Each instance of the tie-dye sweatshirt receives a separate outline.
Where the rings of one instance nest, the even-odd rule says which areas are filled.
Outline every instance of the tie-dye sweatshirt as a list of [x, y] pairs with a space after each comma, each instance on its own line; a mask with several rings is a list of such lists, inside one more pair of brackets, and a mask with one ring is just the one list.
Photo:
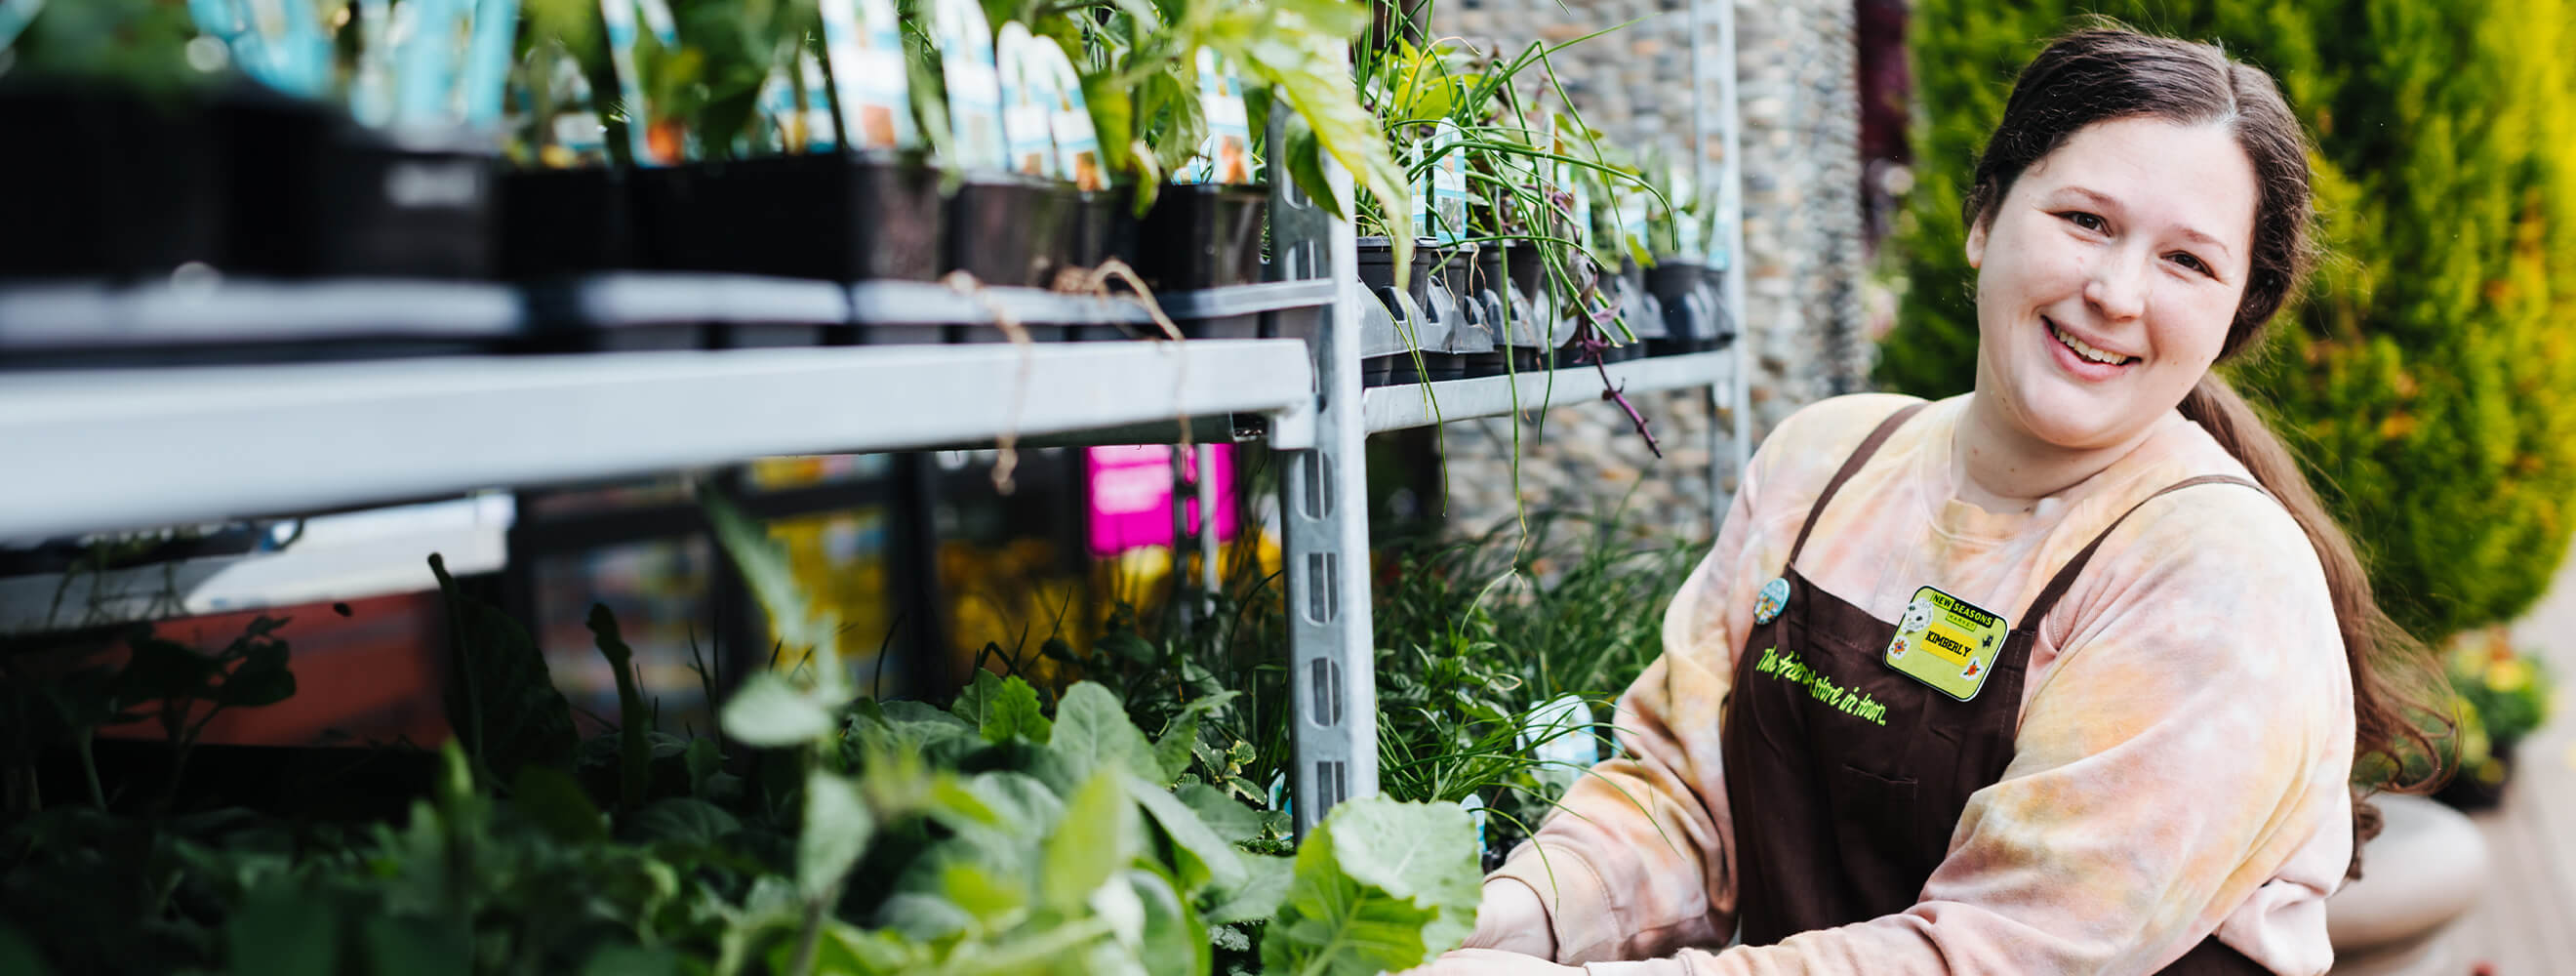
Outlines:
[[[1816, 496], [1862, 438], [1906, 399], [1869, 394], [1820, 402], [1783, 422], [1754, 458], [1714, 547], [1674, 598], [1663, 622], [1663, 655], [1625, 692], [1614, 720], [1622, 753], [1576, 783], [1559, 812], [1486, 883], [1527, 883], [1547, 907], [1560, 963], [1644, 960], [1594, 970], [1651, 974], [2070, 974], [2155, 972], [2211, 934], [2279, 974], [2323, 973], [2331, 963], [2323, 902], [2340, 884], [2351, 853], [2350, 771], [2355, 730], [2350, 679], [2321, 566], [2296, 522], [2269, 496], [2239, 485], [2204, 485], [2157, 498], [2119, 525], [2039, 629], [2023, 691], [2014, 757], [2000, 780], [1973, 794], [1918, 902], [1902, 913], [1796, 936], [1774, 946], [1728, 948], [1738, 903], [1731, 824], [1765, 811], [1729, 809], [1718, 731], [1760, 586], [1779, 573]], [[2165, 486], [2201, 474], [2249, 475], [2204, 429], [2175, 413], [2110, 468], [2019, 513], [1993, 513], [1956, 497], [1950, 450], [1967, 396], [1936, 403], [1904, 425], [1830, 503], [1797, 567], [1816, 585], [1892, 622], [1922, 584], [2011, 615], [2027, 607], [2053, 574], [2125, 510]]]

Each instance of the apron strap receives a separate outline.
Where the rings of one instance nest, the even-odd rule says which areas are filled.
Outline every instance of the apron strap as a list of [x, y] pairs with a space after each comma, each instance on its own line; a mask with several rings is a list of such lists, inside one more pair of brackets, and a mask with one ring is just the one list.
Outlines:
[[1839, 470], [1833, 475], [1817, 498], [1793, 545], [1787, 563], [1793, 566], [1809, 535], [1829, 502], [1841, 487], [1863, 467], [1867, 461], [1901, 425], [1928, 405], [1928, 401], [1917, 401], [1898, 410], [1881, 422], [1854, 450]]
[[2138, 502], [2107, 526], [2061, 568], [2021, 617], [2035, 636], [2045, 616], [2072, 586], [2089, 560], [2112, 532], [2128, 517], [2150, 501], [2169, 493], [2198, 485], [2219, 483], [2241, 485], [2262, 492], [2262, 487], [2254, 482], [2228, 475], [2205, 475], [2186, 479], [2168, 486]]

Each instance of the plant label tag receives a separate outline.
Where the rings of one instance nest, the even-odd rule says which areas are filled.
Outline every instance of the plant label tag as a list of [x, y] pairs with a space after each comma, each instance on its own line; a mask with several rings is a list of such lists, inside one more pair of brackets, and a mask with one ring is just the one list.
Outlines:
[[1008, 21], [999, 28], [996, 47], [1003, 111], [1003, 124], [1009, 169], [1026, 175], [1049, 177], [1058, 176], [1051, 130], [1051, 114], [1057, 101], [1052, 74], [1038, 67], [1034, 50], [1038, 42], [1020, 22]]
[[907, 71], [897, 15], [890, 0], [820, 0], [826, 57], [830, 60], [833, 87], [842, 113], [838, 129], [846, 146], [863, 150], [889, 150], [915, 147], [919, 141], [910, 103]]
[[1589, 705], [1578, 696], [1567, 694], [1541, 703], [1526, 716], [1520, 735], [1522, 747], [1552, 770], [1573, 771], [1589, 768], [1601, 760]]
[[1435, 225], [1429, 235], [1443, 244], [1456, 244], [1467, 238], [1468, 200], [1463, 131], [1451, 121], [1444, 119], [1435, 124], [1431, 144], [1434, 159], [1430, 171], [1431, 210]]
[[841, 142], [838, 123], [833, 114], [827, 89], [829, 82], [819, 57], [809, 50], [800, 54], [797, 63], [800, 131], [805, 151], [813, 153], [829, 153], [837, 150]]
[[1883, 658], [1889, 666], [1959, 701], [1970, 701], [1980, 691], [2007, 639], [2009, 628], [2005, 618], [1927, 585], [1918, 589], [1903, 614]]
[[935, 0], [933, 32], [940, 54], [956, 162], [965, 169], [992, 171], [1006, 168], [1007, 152], [1002, 126], [1000, 87], [991, 31], [978, 0]]
[[1195, 53], [1199, 94], [1208, 130], [1197, 160], [1183, 167], [1176, 183], [1250, 184], [1252, 177], [1247, 109], [1242, 98], [1241, 83], [1213, 49], [1202, 47]]
[[1052, 140], [1057, 156], [1057, 175], [1070, 179], [1084, 192], [1107, 189], [1108, 179], [1102, 162], [1098, 137], [1081, 84], [1080, 76], [1061, 46], [1041, 37], [1033, 48], [1036, 63], [1032, 69], [1051, 78], [1055, 99], [1049, 109]]
[[1488, 808], [1480, 796], [1471, 793], [1459, 801], [1459, 805], [1468, 812], [1476, 832], [1478, 850], [1481, 852], [1487, 848], [1487, 834]]

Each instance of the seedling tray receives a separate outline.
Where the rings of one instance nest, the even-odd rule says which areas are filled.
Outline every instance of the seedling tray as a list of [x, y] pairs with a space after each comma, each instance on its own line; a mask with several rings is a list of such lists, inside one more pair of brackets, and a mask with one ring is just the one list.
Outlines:
[[937, 278], [947, 212], [938, 193], [939, 174], [915, 157], [815, 154], [768, 157], [635, 170], [641, 224], [652, 249], [647, 262], [663, 270], [737, 273], [846, 282], [883, 279], [928, 281]]
[[399, 136], [365, 128], [330, 106], [276, 96], [231, 100], [217, 110], [225, 147], [229, 210], [221, 268], [229, 272], [292, 277], [409, 277], [443, 279], [481, 279], [493, 276], [497, 158], [487, 138], [465, 130], [405, 132]]
[[1050, 286], [1057, 271], [1068, 266], [1069, 231], [1079, 199], [1069, 184], [1016, 177], [984, 176], [967, 178], [948, 202], [949, 229], [942, 272], [964, 270], [987, 286]]
[[1142, 280], [1158, 292], [1176, 292], [1257, 283], [1262, 277], [1262, 238], [1268, 198], [1265, 185], [1202, 184], [1167, 184], [1160, 187], [1156, 201], [1139, 226], [1141, 245], [1134, 263]]
[[0, 132], [8, 132], [13, 150], [0, 153], [0, 186], [7, 186], [7, 233], [0, 233], [0, 279], [159, 275], [191, 262], [210, 264], [219, 260], [223, 223], [223, 166], [218, 133], [204, 105], [197, 101], [155, 102], [105, 91], [0, 87]]
[[637, 270], [651, 267], [647, 249], [639, 245], [641, 236], [636, 217], [635, 190], [625, 171], [609, 167], [593, 166], [567, 169], [521, 169], [505, 171], [498, 181], [501, 233], [498, 258], [502, 276], [518, 281], [600, 272]]
[[176, 365], [336, 360], [506, 352], [520, 342], [525, 316], [520, 294], [499, 285], [392, 279], [297, 282], [224, 279], [193, 283], [120, 284], [100, 281], [19, 282], [0, 287], [0, 368], [67, 366]]

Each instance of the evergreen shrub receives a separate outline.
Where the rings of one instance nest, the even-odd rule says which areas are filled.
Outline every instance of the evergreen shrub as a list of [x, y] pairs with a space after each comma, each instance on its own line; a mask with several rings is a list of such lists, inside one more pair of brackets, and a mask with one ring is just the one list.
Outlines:
[[2232, 368], [2232, 380], [2307, 463], [2311, 477], [2370, 562], [2383, 601], [2398, 621], [2428, 639], [2512, 618], [2538, 600], [2565, 553], [2576, 516], [2576, 59], [2576, 1], [2520, 0], [2465, 5], [2434, 0], [2121, 0], [2113, 2], [1918, 0], [1909, 30], [1918, 98], [1914, 154], [1920, 165], [1891, 253], [1905, 288], [1896, 326], [1880, 347], [1879, 384], [1925, 397], [1955, 394], [1973, 385], [1976, 332], [1973, 271], [1965, 263], [1960, 205], [1984, 139], [2000, 116], [2016, 72], [2051, 38], [2103, 14], [2144, 31], [2210, 42], [2274, 74], [2317, 144], [2317, 201], [2328, 259], [2303, 302], [2275, 320], [2269, 345]]

